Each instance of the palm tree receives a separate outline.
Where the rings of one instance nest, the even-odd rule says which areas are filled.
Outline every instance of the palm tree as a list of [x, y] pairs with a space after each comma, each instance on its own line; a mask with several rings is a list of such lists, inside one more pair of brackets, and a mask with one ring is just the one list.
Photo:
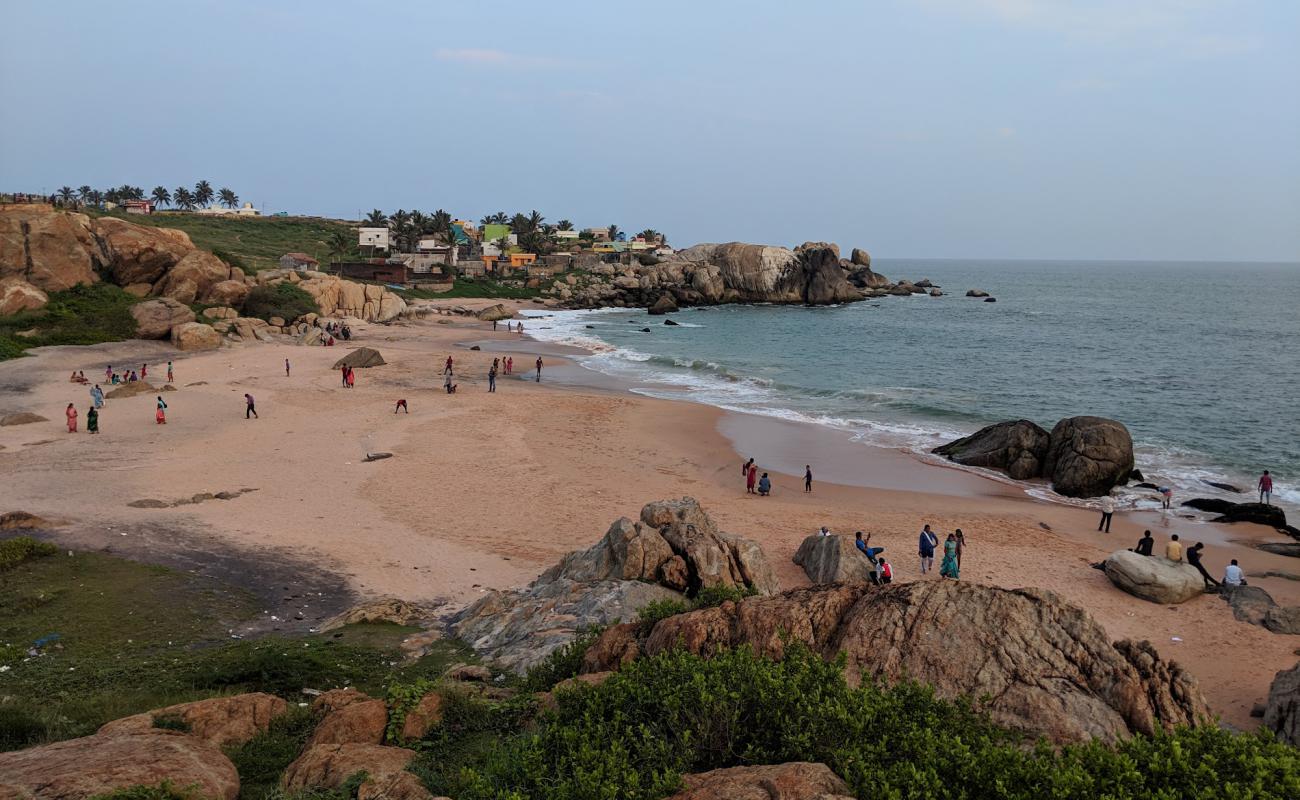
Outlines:
[[78, 188], [78, 195], [82, 203], [85, 204], [90, 202], [90, 197], [93, 191], [92, 187], [88, 185], [83, 185]]
[[657, 243], [662, 243], [664, 239], [663, 235], [654, 229], [646, 229], [636, 235], [648, 243], [654, 244]]
[[453, 219], [451, 214], [443, 209], [437, 209], [430, 218], [430, 228], [431, 232], [441, 236], [446, 244], [450, 246], [454, 246], [456, 239], [455, 228], [453, 224]]
[[615, 241], [620, 232], [621, 232], [619, 228], [616, 224], [610, 224], [608, 227], [608, 235], [610, 241]]
[[509, 223], [512, 233], [519, 234], [526, 232], [529, 228], [529, 223], [528, 218], [521, 213], [517, 213], [510, 219]]
[[389, 217], [389, 226], [393, 233], [394, 243], [398, 251], [410, 252], [411, 248], [413, 231], [411, 220], [411, 214], [400, 208]]
[[117, 189], [118, 194], [121, 200], [139, 200], [144, 198], [144, 192], [142, 188], [125, 184]]
[[535, 209], [529, 213], [527, 220], [529, 230], [538, 231], [545, 218]]
[[65, 185], [58, 190], [57, 193], [62, 205], [70, 205], [76, 196], [75, 190], [71, 187]]
[[353, 254], [357, 246], [357, 241], [355, 235], [348, 231], [336, 230], [332, 232], [328, 242], [330, 254], [340, 260]]
[[170, 205], [172, 201], [172, 194], [162, 185], [154, 187], [151, 193], [152, 198], [156, 206], [161, 206]]
[[214, 196], [214, 192], [208, 181], [204, 180], [200, 180], [194, 187], [193, 199], [196, 204], [203, 207], [209, 206]]
[[230, 189], [224, 187], [219, 191], [220, 203], [228, 209], [233, 209], [237, 207], [239, 200], [238, 196]]
[[82, 194], [83, 200], [84, 200], [98, 207], [103, 203], [104, 197], [102, 192], [88, 187], [82, 187], [88, 190]]
[[573, 223], [567, 219], [562, 219], [556, 223], [555, 229], [562, 231], [569, 231], [573, 229]]
[[379, 209], [373, 209], [367, 216], [365, 221], [369, 226], [376, 227], [384, 227], [388, 225], [388, 217]]
[[480, 225], [485, 226], [491, 224], [506, 224], [510, 220], [506, 213], [502, 211], [499, 211], [484, 217], [480, 221]]
[[181, 209], [187, 211], [191, 211], [195, 206], [195, 198], [188, 188], [181, 186], [175, 189], [173, 193], [173, 200], [176, 206]]

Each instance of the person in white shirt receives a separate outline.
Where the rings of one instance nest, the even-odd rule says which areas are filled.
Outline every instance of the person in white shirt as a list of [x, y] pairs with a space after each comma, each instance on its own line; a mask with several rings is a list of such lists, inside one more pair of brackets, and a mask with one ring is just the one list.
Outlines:
[[1101, 516], [1097, 530], [1109, 533], [1115, 506], [1113, 498], [1108, 495], [1101, 497], [1100, 506]]
[[1232, 559], [1230, 565], [1226, 567], [1223, 580], [1223, 584], [1230, 586], [1239, 586], [1246, 585], [1243, 572], [1236, 559]]
[[823, 525], [817, 533], [816, 535], [821, 536], [827, 536], [831, 535], [831, 533], [828, 528], [828, 527]]

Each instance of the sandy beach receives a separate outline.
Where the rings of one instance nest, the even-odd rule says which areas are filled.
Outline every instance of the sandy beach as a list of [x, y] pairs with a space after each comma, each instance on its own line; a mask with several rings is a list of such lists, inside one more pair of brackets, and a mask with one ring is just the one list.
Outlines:
[[[52, 538], [66, 545], [114, 552], [240, 579], [268, 598], [286, 595], [267, 613], [286, 629], [309, 627], [331, 609], [362, 596], [391, 596], [454, 608], [490, 589], [524, 584], [568, 550], [589, 546], [621, 515], [635, 517], [644, 502], [694, 495], [725, 529], [760, 541], [786, 588], [807, 582], [790, 557], [802, 539], [823, 524], [840, 533], [869, 532], [894, 566], [896, 581], [940, 579], [918, 575], [914, 543], [923, 522], [942, 532], [961, 527], [969, 539], [961, 579], [1002, 586], [1046, 588], [1087, 609], [1115, 639], [1145, 639], [1195, 673], [1213, 707], [1233, 726], [1252, 729], [1251, 706], [1264, 700], [1275, 671], [1294, 665], [1300, 640], [1236, 621], [1226, 603], [1210, 594], [1175, 607], [1153, 605], [1118, 591], [1093, 564], [1152, 529], [1160, 548], [1172, 532], [1207, 545], [1206, 564], [1217, 576], [1232, 557], [1281, 604], [1300, 604], [1300, 581], [1261, 573], [1300, 574], [1300, 563], [1253, 549], [1257, 541], [1288, 541], [1273, 530], [1251, 525], [1221, 526], [1149, 512], [1120, 512], [1109, 534], [1097, 533], [1095, 512], [1031, 499], [1021, 487], [850, 441], [831, 430], [636, 396], [564, 361], [560, 351], [470, 318], [437, 316], [391, 325], [357, 325], [353, 343], [330, 348], [261, 343], [187, 355], [154, 341], [43, 349], [34, 357], [0, 363], [0, 414], [30, 410], [49, 422], [0, 428], [1, 511], [23, 510], [60, 523]], [[101, 379], [106, 365], [149, 366], [149, 382], [160, 384], [170, 357], [177, 373], [165, 427], [154, 424], [154, 392], [106, 402], [97, 437], [84, 434], [87, 387], [67, 382], [71, 370]], [[388, 365], [357, 371], [356, 389], [343, 389], [333, 363], [358, 345], [379, 349]], [[750, 455], [774, 478], [774, 495], [746, 496], [738, 465]], [[493, 356], [513, 355], [515, 371], [488, 394], [486, 373]], [[161, 508], [132, 507], [136, 500], [174, 500], [245, 489], [239, 496]], [[440, 367], [449, 354], [456, 359], [458, 393], [444, 394]], [[61, 411], [75, 401], [84, 433], [67, 434]], [[814, 493], [803, 493], [800, 475], [807, 462], [817, 475]], [[243, 393], [255, 395], [260, 419], [245, 420]], [[548, 362], [540, 383], [532, 381], [532, 364], [540, 351]], [[397, 399], [407, 399], [410, 413], [393, 414]], [[375, 452], [393, 453], [389, 459], [365, 462]]]

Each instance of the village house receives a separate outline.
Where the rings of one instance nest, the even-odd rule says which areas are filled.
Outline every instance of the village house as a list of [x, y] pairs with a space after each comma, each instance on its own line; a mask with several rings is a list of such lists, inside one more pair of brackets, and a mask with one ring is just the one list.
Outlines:
[[305, 253], [297, 252], [283, 254], [279, 260], [281, 268], [299, 271], [316, 270], [320, 269], [318, 260]]
[[416, 253], [432, 257], [430, 263], [446, 264], [454, 266], [459, 262], [458, 248], [443, 241], [441, 236], [429, 234], [420, 237], [417, 242]]
[[390, 245], [390, 230], [386, 227], [360, 227], [358, 233], [358, 246], [365, 252], [383, 251], [388, 252]]
[[213, 206], [199, 209], [194, 213], [207, 216], [260, 216], [261, 212], [253, 206], [251, 202], [246, 202], [238, 208], [229, 208], [218, 206]]
[[123, 204], [126, 214], [133, 214], [148, 215], [154, 213], [155, 206], [152, 200], [142, 199], [144, 200], [126, 200]]

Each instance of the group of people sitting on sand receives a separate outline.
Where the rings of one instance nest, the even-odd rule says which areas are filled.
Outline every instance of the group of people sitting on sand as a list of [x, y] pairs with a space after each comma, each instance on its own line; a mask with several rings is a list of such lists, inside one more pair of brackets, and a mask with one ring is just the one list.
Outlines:
[[[1247, 585], [1244, 574], [1236, 559], [1232, 559], [1230, 563], [1225, 569], [1222, 581], [1214, 579], [1208, 572], [1203, 563], [1204, 543], [1199, 542], [1186, 549], [1177, 534], [1172, 534], [1164, 549], [1164, 557], [1169, 561], [1189, 564], [1200, 573], [1207, 591], [1216, 591], [1225, 586], [1232, 587]], [[1155, 541], [1150, 530], [1146, 530], [1132, 551], [1140, 555], [1153, 556]]]
[[345, 323], [334, 321], [326, 324], [323, 329], [329, 337], [328, 345], [332, 346], [334, 342], [331, 340], [336, 336], [346, 341], [350, 341], [352, 332], [349, 326]]

